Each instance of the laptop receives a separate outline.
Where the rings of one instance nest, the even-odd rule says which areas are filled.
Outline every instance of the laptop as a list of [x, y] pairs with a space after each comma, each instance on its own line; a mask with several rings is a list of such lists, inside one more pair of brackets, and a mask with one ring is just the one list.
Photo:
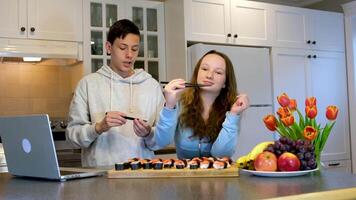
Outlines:
[[18, 116], [10, 117], [0, 117], [0, 136], [1, 136], [9, 173], [16, 176], [40, 178], [64, 181], [69, 179], [99, 176], [104, 174], [104, 172], [89, 172], [79, 171], [75, 172], [71, 171], [69, 172], [60, 171], [59, 167], [51, 128], [49, 118], [47, 114], [43, 114], [39, 115]]

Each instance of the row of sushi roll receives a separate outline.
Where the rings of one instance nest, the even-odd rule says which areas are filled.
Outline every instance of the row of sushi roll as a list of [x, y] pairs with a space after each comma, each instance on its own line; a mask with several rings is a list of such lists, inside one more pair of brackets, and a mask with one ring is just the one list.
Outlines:
[[151, 159], [146, 159], [132, 158], [125, 162], [117, 163], [115, 165], [115, 170], [124, 170], [129, 169], [134, 170], [141, 169], [156, 169], [171, 168], [182, 169], [186, 168], [191, 169], [199, 169], [197, 168], [206, 169], [212, 168], [219, 169], [223, 169], [231, 167], [232, 160], [227, 157], [218, 158], [212, 157], [204, 157], [200, 158], [196, 157], [192, 159], [164, 159], [157, 158], [150, 160]]

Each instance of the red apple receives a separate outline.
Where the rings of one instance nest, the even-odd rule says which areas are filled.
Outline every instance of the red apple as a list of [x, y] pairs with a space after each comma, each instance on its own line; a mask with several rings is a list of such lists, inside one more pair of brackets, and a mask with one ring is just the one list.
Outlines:
[[274, 153], [268, 152], [269, 151], [265, 151], [257, 155], [256, 160], [255, 158], [254, 164], [255, 170], [260, 171], [276, 171], [277, 169], [277, 158]]
[[286, 152], [279, 156], [277, 163], [278, 165], [278, 169], [281, 171], [298, 171], [300, 167], [300, 161], [296, 155], [292, 153]]

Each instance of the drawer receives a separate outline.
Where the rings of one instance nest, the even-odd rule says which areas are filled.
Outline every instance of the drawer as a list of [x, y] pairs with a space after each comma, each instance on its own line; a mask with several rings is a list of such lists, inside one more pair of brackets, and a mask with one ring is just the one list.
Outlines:
[[351, 173], [351, 161], [349, 160], [336, 160], [332, 161], [324, 161], [322, 162], [323, 170], [327, 170], [338, 171], [347, 172]]

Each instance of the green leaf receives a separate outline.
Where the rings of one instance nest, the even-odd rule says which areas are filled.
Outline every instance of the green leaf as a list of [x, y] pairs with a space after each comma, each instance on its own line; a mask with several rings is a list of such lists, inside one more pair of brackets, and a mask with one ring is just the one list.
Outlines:
[[331, 123], [332, 124], [327, 123], [322, 133], [322, 137], [320, 143], [321, 147], [320, 145], [320, 151], [322, 151], [325, 145], [330, 133], [332, 129], [335, 124], [335, 121]]
[[299, 110], [300, 109], [296, 109], [297, 112], [299, 117], [299, 127], [302, 127], [304, 130], [305, 124], [304, 117], [303, 116]]

